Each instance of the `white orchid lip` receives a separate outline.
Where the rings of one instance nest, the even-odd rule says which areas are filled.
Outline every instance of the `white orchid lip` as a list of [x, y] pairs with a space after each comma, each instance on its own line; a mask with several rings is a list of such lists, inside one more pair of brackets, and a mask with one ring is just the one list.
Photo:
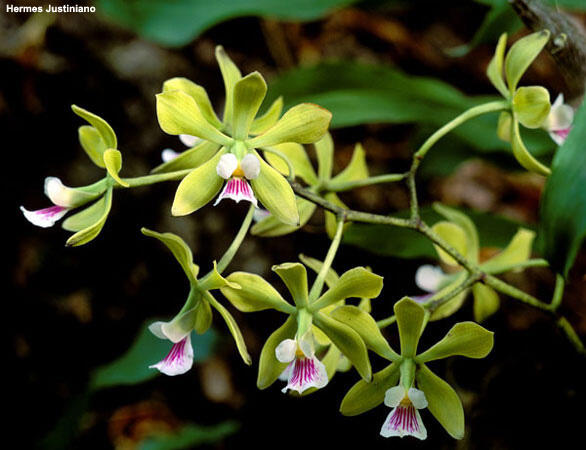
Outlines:
[[418, 409], [422, 409], [427, 407], [428, 403], [424, 393], [416, 388], [411, 388], [407, 391], [401, 386], [396, 386], [386, 391], [384, 404], [393, 408], [385, 420], [381, 429], [380, 433], [383, 437], [400, 436], [398, 437], [412, 436], [422, 440], [426, 439], [427, 435], [427, 431], [421, 419]]
[[287, 385], [282, 389], [283, 394], [292, 389], [300, 394], [306, 390], [313, 387], [319, 389], [325, 387], [329, 381], [324, 364], [315, 357], [310, 339], [302, 339], [299, 341], [291, 339], [286, 339], [279, 344], [275, 350], [276, 358], [283, 363], [289, 363], [279, 378], [283, 381], [288, 381]]
[[149, 368], [155, 368], [165, 375], [172, 376], [183, 374], [190, 370], [193, 364], [194, 353], [191, 341], [191, 335], [187, 334], [183, 339], [176, 343], [174, 343], [171, 349], [165, 358], [157, 363], [149, 366]]
[[28, 221], [37, 226], [44, 228], [52, 227], [55, 223], [65, 215], [71, 209], [61, 206], [55, 205], [50, 207], [38, 210], [31, 211], [26, 209], [22, 206], [20, 208], [23, 214]]

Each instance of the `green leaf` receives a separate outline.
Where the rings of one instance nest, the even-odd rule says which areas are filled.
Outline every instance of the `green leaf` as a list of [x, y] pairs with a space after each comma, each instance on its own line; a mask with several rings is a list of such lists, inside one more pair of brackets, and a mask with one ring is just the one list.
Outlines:
[[383, 285], [383, 278], [375, 274], [363, 267], [356, 267], [345, 272], [334, 285], [310, 305], [311, 310], [316, 311], [350, 297], [365, 298], [376, 298], [382, 289]]
[[304, 144], [314, 143], [323, 137], [329, 126], [332, 116], [331, 112], [315, 104], [303, 103], [289, 109], [279, 120], [275, 125], [267, 130], [262, 134], [247, 141], [248, 145], [252, 147], [265, 147], [288, 142], [294, 142]]
[[257, 72], [253, 72], [236, 82], [234, 88], [233, 101], [232, 124], [233, 136], [235, 139], [242, 140], [248, 137], [250, 127], [263, 101], [267, 91], [267, 86], [265, 81], [261, 74]]
[[478, 323], [483, 321], [498, 310], [500, 305], [500, 300], [497, 292], [489, 286], [477, 282], [472, 288], [473, 296], [474, 297], [473, 308], [474, 320]]
[[283, 223], [274, 216], [270, 215], [254, 225], [251, 229], [251, 234], [265, 237], [270, 237], [281, 236], [298, 230], [306, 224], [314, 213], [316, 208], [316, 204], [296, 196], [297, 207], [299, 214], [299, 225], [291, 225]]
[[372, 316], [355, 306], [348, 305], [344, 305], [338, 307], [331, 312], [330, 316], [339, 321], [349, 326], [360, 335], [367, 347], [386, 359], [393, 361], [398, 360], [400, 357], [390, 346], [386, 340], [382, 335], [380, 330]]
[[[157, 376], [159, 372], [147, 367], [162, 358], [169, 352], [171, 345], [169, 341], [157, 338], [148, 330], [148, 325], [144, 324], [131, 347], [119, 358], [95, 370], [90, 378], [90, 389], [95, 390], [121, 385], [131, 385], [146, 381]], [[203, 335], [192, 335], [192, 343], [194, 350], [194, 361], [203, 361], [211, 354], [213, 346], [216, 340], [216, 333], [212, 330]]]
[[251, 365], [252, 361], [247, 349], [244, 339], [236, 321], [227, 309], [217, 301], [215, 299], [209, 292], [205, 292], [204, 296], [205, 300], [209, 301], [210, 305], [218, 311], [226, 323], [235, 341], [239, 353], [246, 365]]
[[[302, 262], [305, 265], [311, 269], [318, 275], [323, 266], [323, 262], [300, 253], [299, 258]], [[326, 285], [330, 288], [334, 286], [339, 280], [339, 276], [334, 269], [330, 267], [327, 272], [325, 277], [325, 281]]]
[[225, 148], [217, 152], [214, 157], [194, 170], [182, 180], [177, 189], [172, 207], [172, 215], [179, 216], [190, 214], [204, 206], [212, 200], [220, 190], [225, 180], [218, 175], [216, 169], [218, 163], [222, 155], [226, 153]]
[[256, 118], [254, 120], [249, 131], [249, 133], [253, 135], [260, 134], [264, 132], [275, 124], [278, 120], [281, 114], [283, 107], [283, 97], [278, 97], [271, 105], [268, 109], [263, 115]]
[[[275, 150], [284, 155], [292, 165], [296, 176], [304, 180], [307, 184], [312, 185], [318, 184], [318, 179], [305, 150], [302, 145], [294, 143], [286, 143], [267, 148], [269, 150]], [[268, 151], [264, 153], [265, 159], [276, 169], [284, 175], [289, 177], [289, 168], [286, 162], [277, 154]]]
[[541, 126], [548, 116], [551, 107], [549, 91], [541, 86], [531, 86], [518, 88], [513, 97], [512, 106], [517, 118], [522, 125], [528, 128], [537, 128]]
[[103, 155], [103, 160], [107, 170], [108, 174], [121, 186], [125, 187], [129, 187], [129, 184], [121, 179], [118, 174], [121, 169], [122, 165], [122, 157], [120, 151], [113, 149], [107, 149]]
[[84, 119], [97, 130], [106, 148], [110, 148], [117, 149], [117, 139], [115, 134], [112, 128], [105, 120], [98, 116], [76, 105], [72, 105], [71, 107], [74, 113]]
[[[66, 243], [67, 246], [80, 246], [89, 242], [98, 236], [106, 221], [112, 205], [112, 188], [108, 188], [103, 197], [87, 209], [85, 213], [83, 211], [71, 217], [63, 223], [63, 227], [77, 232], [68, 239]], [[82, 225], [86, 225], [86, 227], [77, 231], [76, 229]]]
[[510, 93], [513, 94], [517, 87], [519, 81], [527, 69], [539, 54], [549, 39], [551, 33], [547, 30], [543, 30], [524, 37], [515, 42], [511, 47], [506, 56], [505, 61], [505, 75]]
[[384, 369], [374, 374], [371, 382], [366, 382], [363, 380], [358, 381], [348, 392], [342, 401], [340, 408], [340, 412], [346, 416], [353, 416], [361, 414], [383, 403], [386, 391], [398, 383], [400, 372], [399, 373], [400, 363], [393, 363]]
[[202, 141], [194, 147], [181, 153], [175, 158], [160, 165], [152, 169], [151, 173], [156, 174], [161, 173], [165, 173], [187, 169], [194, 169], [200, 166], [212, 158], [220, 148], [219, 144], [209, 141]]
[[421, 364], [416, 372], [416, 379], [418, 387], [424, 392], [428, 403], [428, 409], [451, 436], [456, 439], [462, 439], [465, 430], [464, 421], [464, 411], [460, 400], [457, 394], [451, 386], [432, 372], [425, 365]]
[[586, 170], [586, 153], [583, 146], [586, 141], [586, 108], [583, 103], [575, 116], [573, 127], [568, 137], [564, 143], [558, 150], [552, 164], [553, 170], [547, 182], [540, 206], [540, 223], [539, 236], [545, 257], [556, 271], [566, 276], [574, 261], [578, 251], [586, 234]]
[[423, 353], [416, 357], [416, 361], [423, 363], [456, 355], [472, 358], [484, 358], [491, 351], [494, 341], [493, 333], [473, 322], [461, 322], [453, 326], [443, 339]]
[[192, 284], [196, 284], [199, 267], [193, 263], [193, 256], [191, 250], [182, 238], [172, 233], [159, 233], [143, 227], [141, 231], [144, 235], [155, 238], [162, 242], [172, 253], [183, 269], [186, 275]]
[[299, 213], [297, 209], [297, 204], [294, 193], [290, 185], [282, 175], [268, 164], [255, 152], [259, 160], [261, 168], [260, 173], [258, 177], [250, 181], [254, 192], [260, 201], [277, 219], [286, 224], [291, 225], [298, 226], [300, 222]]
[[207, 93], [203, 87], [183, 77], [175, 77], [164, 82], [163, 87], [163, 92], [178, 90], [185, 92], [193, 98], [204, 118], [213, 126], [218, 129], [222, 127], [222, 123], [216, 115]]
[[282, 264], [273, 266], [272, 270], [280, 277], [287, 287], [297, 307], [300, 308], [307, 307], [308, 303], [308, 288], [307, 273], [305, 267], [299, 263], [284, 263]]
[[[504, 54], [506, 49], [507, 37], [507, 33], [503, 33], [499, 38], [494, 55], [487, 67], [486, 74], [489, 79], [495, 88], [506, 98], [510, 95], [503, 79], [503, 72]], [[506, 5], [507, 9], [511, 8], [507, 5]]]
[[[427, 125], [434, 129], [442, 126], [470, 107], [501, 99], [501, 97], [469, 97], [450, 85], [432, 78], [416, 77], [386, 66], [343, 61], [344, 62], [325, 62], [314, 66], [297, 68], [284, 73], [271, 81], [267, 98], [273, 99], [283, 95], [286, 107], [303, 102], [317, 103], [333, 113], [331, 128], [346, 127], [370, 123], [415, 123]], [[485, 152], [496, 150], [510, 152], [510, 146], [500, 140], [495, 134], [497, 114], [491, 114], [470, 121], [454, 129], [452, 133], [470, 148]], [[554, 146], [544, 133], [539, 133], [539, 150], [552, 150]]]
[[405, 297], [394, 304], [394, 311], [396, 316], [401, 346], [401, 356], [411, 358], [415, 356], [419, 339], [421, 334], [425, 313], [424, 309], [418, 304], [409, 298]]
[[222, 441], [224, 438], [237, 432], [239, 427], [237, 423], [231, 421], [227, 421], [216, 425], [209, 426], [205, 426], [189, 423], [172, 432], [173, 433], [156, 435], [148, 438], [141, 442], [137, 450], [181, 450], [198, 446], [205, 444], [210, 444]]
[[329, 338], [352, 363], [362, 378], [367, 381], [370, 381], [372, 376], [370, 362], [368, 358], [366, 346], [358, 333], [348, 326], [324, 314], [318, 312], [313, 315], [315, 325], [323, 331]]
[[522, 140], [519, 128], [519, 123], [514, 115], [512, 123], [512, 139], [511, 143], [514, 155], [518, 162], [527, 170], [547, 177], [551, 172], [549, 168], [538, 161], [528, 150]]
[[175, 91], [167, 91], [156, 95], [157, 102], [157, 116], [161, 129], [168, 134], [175, 135], [186, 134], [199, 137], [203, 139], [211, 141], [221, 145], [230, 145], [233, 141], [230, 137], [226, 136], [215, 127], [205, 118], [194, 99], [188, 94], [182, 91], [177, 90]]
[[[432, 231], [439, 235], [441, 238], [449, 244], [462, 255], [466, 255], [469, 242], [468, 236], [462, 227], [452, 222], [444, 221], [436, 222], [432, 227]], [[434, 247], [441, 261], [449, 265], [458, 265], [457, 261], [437, 245], [435, 243]]]
[[295, 313], [295, 308], [286, 301], [283, 298], [270, 284], [261, 277], [257, 275], [244, 272], [235, 272], [226, 277], [229, 282], [239, 284], [242, 289], [235, 289], [229, 286], [223, 287], [221, 290], [222, 294], [239, 310], [245, 312], [259, 311], [269, 309], [273, 309], [290, 314]]
[[532, 245], [535, 237], [535, 232], [531, 230], [520, 228], [505, 249], [495, 256], [491, 258], [480, 266], [481, 270], [488, 273], [497, 274], [509, 269], [513, 266], [528, 260], [531, 256]]
[[267, 388], [275, 382], [288, 365], [287, 363], [282, 363], [277, 360], [275, 352], [276, 347], [284, 340], [293, 338], [297, 330], [297, 324], [294, 316], [289, 316], [283, 325], [271, 334], [263, 346], [259, 360], [259, 368], [257, 382], [257, 387], [262, 390]]
[[93, 162], [98, 166], [105, 169], [103, 158], [103, 154], [107, 147], [99, 131], [92, 126], [84, 125], [78, 128], [78, 135], [81, 146]]
[[258, 16], [267, 16], [287, 21], [305, 21], [318, 19], [333, 9], [357, 2], [354, 0], [293, 0], [286, 2], [271, 0], [236, 0], [212, 2], [201, 0], [150, 0], [146, 3], [141, 0], [98, 0], [95, 5], [99, 11], [115, 22], [135, 32], [144, 38], [166, 46], [184, 46], [214, 25], [237, 17]]

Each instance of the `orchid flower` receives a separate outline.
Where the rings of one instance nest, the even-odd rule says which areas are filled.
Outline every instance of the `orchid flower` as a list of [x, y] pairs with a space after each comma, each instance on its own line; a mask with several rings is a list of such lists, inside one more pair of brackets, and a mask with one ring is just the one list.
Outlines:
[[[524, 262], [530, 258], [535, 232], [526, 229], [520, 228], [503, 250], [490, 258], [480, 262], [480, 248], [478, 232], [473, 222], [464, 213], [440, 204], [435, 204], [434, 209], [447, 220], [440, 221], [433, 225], [432, 230], [461, 254], [480, 266], [485, 273], [496, 274], [511, 270], [515, 270], [515, 266]], [[425, 303], [448, 294], [459, 286], [465, 281], [467, 273], [459, 267], [458, 262], [451, 257], [440, 248], [434, 244], [435, 249], [440, 260], [445, 266], [451, 268], [446, 274], [441, 267], [426, 264], [418, 268], [415, 275], [415, 284], [428, 294], [411, 298], [420, 303]], [[477, 322], [481, 322], [496, 312], [500, 306], [500, 300], [496, 290], [478, 281], [472, 287], [461, 292], [434, 310], [430, 320], [436, 320], [447, 317], [457, 311], [471, 292], [473, 297], [473, 310], [474, 318]]]
[[344, 398], [340, 407], [342, 414], [349, 416], [361, 414], [383, 403], [392, 409], [383, 422], [380, 433], [383, 437], [400, 436], [412, 436], [423, 440], [428, 436], [419, 411], [427, 407], [431, 413], [452, 437], [460, 440], [464, 434], [464, 411], [458, 395], [450, 385], [432, 372], [427, 366], [429, 362], [457, 355], [473, 358], [483, 358], [491, 351], [494, 342], [493, 333], [473, 322], [458, 323], [451, 328], [443, 339], [422, 353], [418, 353], [419, 340], [426, 324], [426, 312], [420, 304], [405, 296], [393, 306], [399, 334], [401, 351], [384, 356], [390, 363], [387, 367], [374, 374], [372, 382], [358, 381], [348, 392]]
[[[242, 272], [236, 272], [229, 275], [226, 280], [241, 287], [235, 290], [230, 284], [221, 288], [222, 294], [240, 311], [247, 312], [274, 309], [289, 316], [284, 324], [271, 334], [263, 347], [260, 358], [257, 385], [261, 390], [267, 388], [280, 378], [289, 381], [283, 392], [292, 390], [304, 395], [325, 386], [334, 373], [342, 353], [348, 359], [365, 380], [370, 380], [371, 369], [367, 354], [367, 348], [382, 354], [393, 354], [372, 317], [366, 312], [354, 306], [344, 305], [344, 300], [351, 297], [366, 298], [376, 298], [382, 288], [382, 278], [363, 267], [353, 268], [338, 277], [329, 272], [324, 279], [329, 289], [322, 293], [313, 289], [309, 293], [306, 267], [299, 263], [285, 263], [273, 267], [273, 271], [283, 280], [293, 300], [293, 304], [289, 303], [268, 282], [258, 275]], [[316, 356], [314, 342], [321, 346], [320, 351], [329, 346], [320, 360]], [[313, 266], [310, 257], [308, 265]]]
[[[326, 133], [323, 138], [314, 144], [318, 162], [317, 173], [302, 145], [289, 143], [276, 146], [270, 149], [277, 152], [265, 152], [264, 156], [271, 165], [284, 175], [289, 175], [289, 167], [283, 157], [287, 158], [295, 172], [295, 176], [301, 179], [308, 185], [308, 189], [318, 192], [324, 192], [323, 196], [325, 200], [343, 208], [347, 208], [336, 192], [343, 190], [343, 185], [350, 182], [366, 179], [369, 175], [364, 149], [360, 143], [355, 146], [350, 162], [339, 174], [333, 175], [334, 157], [334, 144], [330, 134]], [[300, 219], [299, 224], [293, 225], [284, 223], [277, 218], [269, 216], [255, 225], [250, 232], [254, 234], [266, 237], [280, 236], [297, 230], [308, 222], [316, 210], [316, 205], [310, 201], [297, 197], [297, 203]], [[334, 236], [336, 228], [336, 216], [332, 213], [325, 210], [325, 229], [330, 237]]]
[[[179, 137], [180, 141], [186, 146], [191, 149], [197, 146], [202, 140], [198, 137], [185, 134], [181, 134]], [[164, 163], [170, 162], [180, 156], [183, 152], [178, 152], [170, 148], [167, 148], [161, 151], [161, 158]]]
[[166, 245], [182, 268], [190, 283], [189, 295], [183, 306], [173, 319], [169, 321], [158, 321], [151, 324], [148, 328], [156, 337], [170, 341], [171, 345], [170, 351], [163, 359], [148, 367], [157, 369], [164, 374], [172, 376], [185, 373], [193, 366], [194, 352], [191, 341], [191, 333], [203, 334], [210, 328], [212, 320], [212, 308], [218, 311], [225, 321], [235, 340], [241, 356], [246, 364], [251, 364], [251, 359], [237, 324], [227, 309], [219, 303], [209, 291], [227, 286], [239, 290], [238, 284], [231, 283], [222, 277], [217, 270], [215, 262], [213, 269], [205, 276], [198, 278], [199, 272], [199, 267], [193, 263], [193, 256], [191, 250], [181, 238], [171, 233], [159, 233], [143, 228], [142, 233], [148, 236], [156, 238]]
[[246, 154], [240, 162], [233, 153], [229, 153], [221, 156], [216, 168], [217, 175], [226, 180], [225, 186], [214, 204], [215, 207], [223, 198], [230, 198], [238, 203], [242, 200], [246, 200], [258, 207], [258, 202], [247, 180], [252, 180], [258, 178], [260, 171], [260, 163], [258, 157], [251, 153]]
[[181, 334], [177, 337], [165, 333], [165, 326], [170, 322], [155, 322], [149, 326], [149, 330], [157, 337], [161, 339], [167, 339], [173, 342], [171, 349], [165, 358], [157, 363], [149, 366], [149, 368], [155, 368], [165, 375], [173, 376], [183, 374], [190, 370], [193, 364], [194, 353], [191, 341], [191, 330]]
[[[257, 117], [258, 112], [267, 92], [267, 84], [259, 72], [253, 72], [243, 77], [240, 71], [220, 46], [216, 50], [216, 58], [219, 64], [226, 90], [226, 100], [222, 121], [217, 117], [204, 88], [184, 78], [174, 78], [166, 81], [163, 86], [163, 92], [157, 95], [157, 117], [162, 130], [171, 135], [188, 136], [202, 139], [194, 147], [154, 169], [153, 172], [165, 172], [186, 169], [193, 169], [181, 182], [176, 193], [171, 213], [178, 216], [190, 214], [208, 203], [225, 187], [219, 198], [245, 199], [257, 205], [257, 200], [282, 222], [292, 225], [299, 224], [299, 213], [292, 188], [284, 177], [261, 158], [257, 152], [287, 143], [312, 143], [317, 141], [326, 133], [331, 117], [330, 112], [316, 105], [306, 103], [292, 107], [281, 116], [282, 100], [278, 99], [271, 105], [265, 114]], [[176, 156], [167, 152], [166, 157]]]
[[65, 186], [59, 178], [55, 177], [46, 177], [44, 184], [44, 192], [54, 206], [38, 210], [31, 211], [26, 209], [22, 206], [20, 208], [27, 220], [37, 226], [45, 228], [51, 227], [60, 219], [71, 210], [84, 204], [95, 198], [95, 196], [76, 189]]
[[283, 381], [287, 380], [288, 384], [281, 390], [286, 394], [288, 389], [297, 391], [300, 395], [306, 390], [312, 387], [319, 389], [325, 387], [328, 382], [328, 375], [325, 366], [315, 355], [312, 332], [309, 332], [300, 339], [285, 339], [276, 347], [275, 352], [276, 357], [279, 362], [289, 364], [279, 377]]
[[500, 138], [511, 143], [513, 154], [519, 163], [527, 170], [546, 176], [550, 174], [551, 170], [535, 158], [527, 149], [522, 139], [520, 131], [520, 124], [527, 128], [539, 128], [546, 120], [551, 109], [549, 92], [543, 86], [528, 86], [518, 87], [518, 83], [523, 75], [548, 42], [551, 33], [547, 30], [542, 30], [531, 34], [516, 41], [505, 55], [507, 39], [507, 34], [503, 33], [500, 37], [493, 57], [486, 70], [487, 77], [504, 98], [509, 106], [501, 114], [498, 122], [497, 133]]
[[421, 391], [413, 387], [406, 390], [401, 386], [395, 386], [386, 391], [384, 400], [384, 404], [394, 409], [389, 414], [382, 426], [380, 434], [384, 437], [398, 436], [402, 437], [409, 435], [425, 441], [427, 437], [427, 431], [422, 421], [420, 414], [418, 410], [426, 408], [428, 404], [425, 394]]
[[552, 140], [558, 145], [562, 145], [570, 132], [574, 115], [574, 109], [569, 105], [564, 103], [564, 98], [563, 94], [559, 94], [551, 107], [551, 109], [545, 121], [542, 126], [549, 134]]

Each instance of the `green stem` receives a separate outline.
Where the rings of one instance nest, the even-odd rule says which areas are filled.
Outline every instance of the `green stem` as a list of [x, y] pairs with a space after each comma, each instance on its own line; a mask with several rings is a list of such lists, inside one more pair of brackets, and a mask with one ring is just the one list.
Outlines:
[[582, 354], [586, 354], [586, 351], [584, 345], [572, 326], [565, 317], [560, 317], [557, 322], [558, 327], [559, 327], [578, 352]]
[[407, 182], [410, 193], [410, 200], [411, 217], [413, 221], [419, 219], [419, 211], [415, 180], [415, 175], [422, 160], [434, 144], [451, 131], [462, 124], [471, 119], [487, 113], [500, 111], [509, 109], [510, 105], [507, 101], [500, 100], [472, 107], [456, 117], [432, 134], [421, 146], [413, 156], [413, 162], [407, 178]]
[[332, 241], [326, 257], [322, 266], [313, 284], [309, 294], [309, 302], [310, 304], [318, 298], [322, 290], [326, 276], [332, 264], [340, 244], [343, 232], [344, 224], [344, 220], [343, 216], [338, 216], [337, 227], [335, 235]]
[[565, 286], [565, 282], [563, 276], [559, 274], [556, 274], [556, 282], [554, 292], [550, 306], [552, 311], [557, 311], [557, 310], [561, 304], [562, 299]]
[[[529, 260], [501, 266], [499, 266], [497, 271], [486, 270], [486, 273], [494, 274], [503, 273], [511, 270], [528, 268], [531, 267], [549, 267], [549, 263], [543, 259], [529, 259]], [[484, 269], [481, 265], [479, 269]]]
[[239, 248], [243, 240], [247, 233], [253, 218], [255, 206], [251, 204], [249, 210], [239, 230], [231, 244], [217, 264], [217, 269], [220, 274], [225, 270], [232, 260]]
[[122, 178], [123, 181], [129, 184], [130, 187], [136, 187], [149, 185], [160, 182], [167, 181], [178, 180], [182, 179], [191, 172], [194, 170], [192, 168], [183, 170], [165, 173], [149, 175], [131, 178]]
[[487, 285], [502, 293], [507, 295], [520, 301], [543, 311], [551, 312], [550, 305], [547, 304], [509, 284], [502, 281], [492, 275], [486, 274], [484, 281]]
[[400, 181], [406, 178], [408, 174], [404, 173], [405, 174], [387, 174], [369, 177], [364, 179], [341, 182], [337, 182], [334, 180], [330, 180], [324, 183], [324, 190], [332, 192], [341, 192], [351, 190], [356, 188], [368, 186], [376, 184], [395, 182]]
[[397, 316], [393, 315], [389, 317], [388, 318], [380, 320], [376, 322], [379, 329], [382, 329], [396, 322], [396, 317]]

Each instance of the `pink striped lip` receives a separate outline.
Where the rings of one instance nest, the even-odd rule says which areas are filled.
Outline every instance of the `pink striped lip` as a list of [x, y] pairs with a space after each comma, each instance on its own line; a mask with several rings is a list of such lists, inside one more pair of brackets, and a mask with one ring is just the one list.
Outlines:
[[250, 186], [244, 178], [234, 177], [227, 181], [223, 190], [214, 204], [215, 207], [219, 202], [225, 198], [229, 198], [238, 203], [242, 200], [248, 201], [257, 206], [258, 203]]

